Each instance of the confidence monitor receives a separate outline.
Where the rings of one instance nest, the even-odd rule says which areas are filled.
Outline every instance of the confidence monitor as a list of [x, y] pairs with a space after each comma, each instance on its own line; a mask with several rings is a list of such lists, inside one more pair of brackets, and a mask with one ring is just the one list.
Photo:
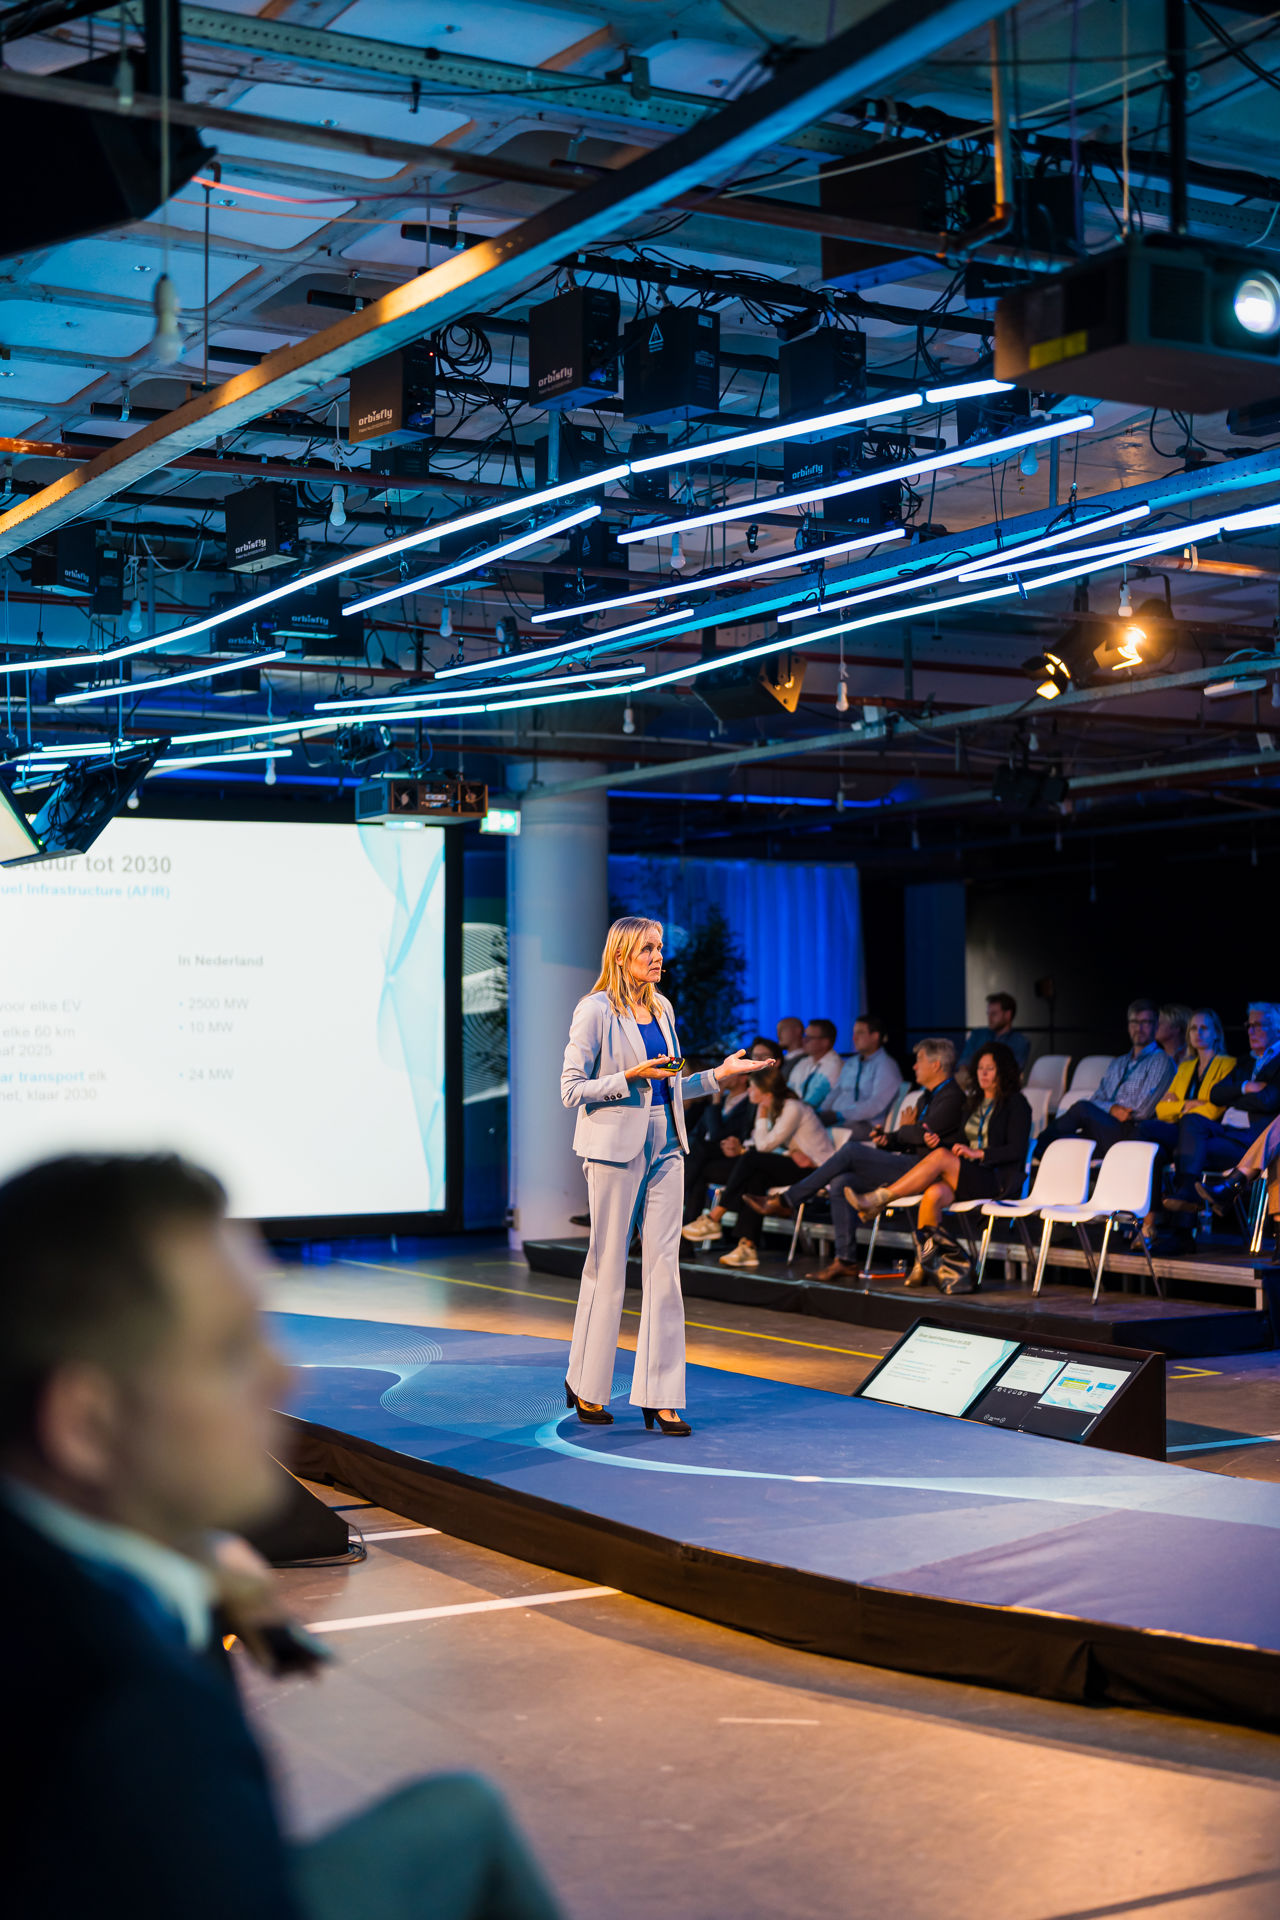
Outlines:
[[280, 1237], [439, 1230], [449, 1224], [460, 1166], [453, 1148], [460, 1117], [460, 850], [440, 827], [393, 828], [326, 822], [131, 818], [112, 819], [88, 852], [0, 872], [0, 912], [7, 937], [0, 991], [0, 1179], [37, 1159], [69, 1151], [178, 1150], [220, 1175], [236, 1216], [264, 1221]]
[[1002, 1338], [968, 1324], [943, 1323], [919, 1319], [857, 1389], [856, 1396], [1027, 1433], [1158, 1459], [1165, 1458], [1164, 1362], [1161, 1355], [1079, 1340], [1043, 1341]]

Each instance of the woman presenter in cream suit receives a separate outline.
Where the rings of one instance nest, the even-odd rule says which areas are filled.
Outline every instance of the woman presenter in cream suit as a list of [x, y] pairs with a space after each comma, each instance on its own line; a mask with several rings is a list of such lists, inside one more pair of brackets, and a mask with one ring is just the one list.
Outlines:
[[715, 1083], [774, 1064], [738, 1053], [683, 1083], [673, 1008], [656, 990], [662, 971], [662, 926], [647, 919], [627, 916], [610, 927], [595, 989], [577, 1004], [564, 1057], [561, 1090], [564, 1106], [578, 1110], [573, 1148], [585, 1161], [591, 1224], [566, 1381], [567, 1402], [587, 1424], [611, 1424], [610, 1398], [631, 1237], [638, 1223], [642, 1234], [642, 1307], [630, 1402], [643, 1410], [646, 1427], [681, 1436], [691, 1431], [677, 1411], [684, 1405], [685, 1327], [678, 1261], [684, 1198], [684, 1156], [688, 1151], [683, 1099], [709, 1093]]

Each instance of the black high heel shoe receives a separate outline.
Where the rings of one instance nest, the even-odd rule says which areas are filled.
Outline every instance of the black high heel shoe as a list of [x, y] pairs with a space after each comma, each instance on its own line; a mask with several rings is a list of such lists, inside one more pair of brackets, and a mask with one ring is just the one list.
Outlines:
[[642, 1409], [646, 1429], [651, 1430], [656, 1423], [663, 1434], [671, 1436], [686, 1436], [691, 1434], [692, 1428], [688, 1423], [678, 1417], [671, 1421], [664, 1419], [660, 1411], [646, 1407]]
[[613, 1415], [604, 1406], [594, 1409], [585, 1407], [565, 1380], [566, 1407], [576, 1409], [578, 1420], [585, 1424], [608, 1425], [613, 1423]]

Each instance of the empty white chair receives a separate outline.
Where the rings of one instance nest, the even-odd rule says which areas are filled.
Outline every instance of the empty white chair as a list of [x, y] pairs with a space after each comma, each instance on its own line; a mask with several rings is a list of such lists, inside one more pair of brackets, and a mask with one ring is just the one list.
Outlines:
[[1055, 1112], [1067, 1088], [1071, 1056], [1064, 1054], [1046, 1054], [1039, 1057], [1030, 1067], [1023, 1089], [1029, 1098], [1032, 1090], [1044, 1090], [1048, 1096], [1048, 1112]]
[[[1105, 1153], [1092, 1194], [1082, 1203], [1045, 1205], [1040, 1208], [1043, 1230], [1033, 1291], [1039, 1292], [1047, 1259], [1053, 1227], [1059, 1220], [1075, 1226], [1091, 1266], [1093, 1256], [1084, 1230], [1089, 1222], [1105, 1221], [1102, 1245], [1094, 1271], [1093, 1301], [1098, 1301], [1112, 1228], [1117, 1219], [1129, 1219], [1140, 1223], [1150, 1211], [1154, 1162], [1159, 1148], [1153, 1143], [1129, 1140], [1116, 1143]], [[1163, 1291], [1144, 1241], [1148, 1271], [1157, 1293], [1163, 1298]]]
[[1091, 1098], [1096, 1091], [1110, 1062], [1110, 1056], [1091, 1055], [1084, 1057], [1077, 1063], [1070, 1085], [1059, 1101], [1057, 1112], [1061, 1113], [1079, 1100]]
[[987, 1222], [981, 1245], [977, 1275], [978, 1285], [982, 1283], [995, 1222], [1002, 1219], [1020, 1222], [1050, 1206], [1069, 1206], [1082, 1204], [1087, 1192], [1093, 1142], [1085, 1139], [1068, 1138], [1051, 1142], [1044, 1154], [1030, 1192], [1021, 1199], [1000, 1201], [990, 1200], [980, 1203]]
[[1023, 1088], [1023, 1095], [1031, 1110], [1031, 1121], [1030, 1140], [1032, 1145], [1043, 1130], [1052, 1111], [1052, 1090], [1043, 1086], [1029, 1086]]

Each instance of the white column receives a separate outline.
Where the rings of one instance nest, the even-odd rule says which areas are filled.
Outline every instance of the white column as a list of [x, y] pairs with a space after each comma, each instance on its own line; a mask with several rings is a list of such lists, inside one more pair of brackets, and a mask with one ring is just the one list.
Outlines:
[[557, 793], [557, 784], [605, 771], [595, 764], [553, 763], [512, 765], [507, 769], [511, 789], [522, 794], [520, 834], [508, 841], [509, 1042], [511, 1203], [513, 1210], [510, 1244], [583, 1231], [570, 1225], [570, 1215], [586, 1212], [586, 1190], [581, 1163], [572, 1150], [573, 1115], [561, 1105], [558, 1084], [573, 1006], [595, 984], [608, 921], [607, 846], [608, 837], [607, 796], [603, 787], [570, 794]]

